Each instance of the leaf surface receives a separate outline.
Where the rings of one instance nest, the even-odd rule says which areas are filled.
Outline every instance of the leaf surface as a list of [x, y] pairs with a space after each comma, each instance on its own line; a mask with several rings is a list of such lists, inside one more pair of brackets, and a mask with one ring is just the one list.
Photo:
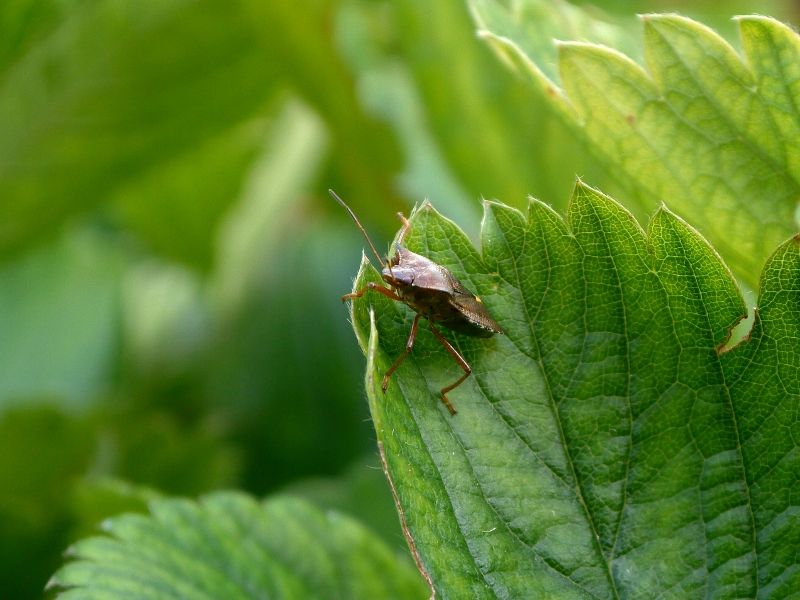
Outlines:
[[[774, 590], [798, 589], [799, 500], [792, 486], [800, 469], [796, 408], [800, 393], [797, 344], [800, 339], [800, 245], [795, 238], [782, 245], [764, 269], [757, 322], [749, 341], [722, 355], [719, 350], [747, 310], [730, 272], [702, 236], [662, 206], [645, 232], [619, 204], [578, 182], [565, 221], [542, 203], [531, 201], [527, 215], [497, 203], [486, 203], [479, 253], [458, 228], [425, 204], [413, 214], [408, 246], [451, 270], [468, 288], [477, 293], [507, 334], [481, 339], [446, 333], [473, 368], [473, 375], [449, 395], [459, 412], [452, 418], [439, 400], [439, 390], [459, 377], [459, 368], [422, 324], [413, 353], [394, 375], [385, 396], [380, 390], [380, 379], [404, 346], [414, 313], [373, 292], [353, 302], [353, 324], [368, 358], [366, 386], [379, 443], [405, 526], [424, 571], [443, 598], [542, 597], [566, 598], [669, 597], [770, 597]], [[378, 274], [364, 262], [355, 287], [378, 280]]]
[[557, 42], [557, 74], [545, 66], [550, 58], [541, 43], [533, 44], [531, 34], [561, 39], [575, 39], [576, 33], [550, 21], [546, 33], [529, 23], [536, 0], [524, 2], [513, 12], [494, 0], [473, 0], [471, 5], [483, 37], [534, 84], [604, 162], [625, 190], [626, 200], [649, 212], [660, 202], [666, 202], [699, 228], [740, 277], [755, 288], [760, 268], [776, 246], [797, 230], [795, 213], [800, 195], [800, 164], [797, 145], [800, 98], [800, 36], [784, 24], [763, 16], [737, 17], [743, 50], [740, 54], [715, 32], [695, 21], [676, 15], [642, 15], [644, 42], [641, 64], [625, 36], [613, 36], [599, 26], [583, 23], [576, 36], [614, 44], [614, 48], [581, 41]]
[[286, 497], [274, 498], [261, 504], [240, 493], [215, 493], [198, 503], [173, 499], [152, 501], [150, 515], [124, 515], [107, 521], [108, 536], [85, 539], [74, 546], [72, 552], [76, 560], [65, 565], [53, 578], [51, 585], [66, 589], [58, 596], [63, 599], [172, 598], [190, 599], [287, 598], [412, 598], [424, 596], [424, 589], [417, 575], [407, 563], [401, 561], [375, 536], [353, 519], [333, 512], [323, 513], [306, 502]]
[[250, 171], [267, 134], [263, 123], [288, 96], [300, 97], [322, 118], [335, 144], [350, 149], [336, 158], [336, 167], [346, 179], [354, 179], [370, 197], [390, 197], [386, 174], [394, 169], [393, 140], [374, 121], [364, 116], [355, 96], [352, 79], [334, 47], [330, 29], [335, 5], [328, 1], [306, 0], [285, 5], [279, 3], [166, 0], [70, 2], [5, 2], [0, 10], [0, 197], [0, 260], [53, 233], [64, 222], [112, 203], [116, 216], [161, 254], [208, 270], [215, 230]]

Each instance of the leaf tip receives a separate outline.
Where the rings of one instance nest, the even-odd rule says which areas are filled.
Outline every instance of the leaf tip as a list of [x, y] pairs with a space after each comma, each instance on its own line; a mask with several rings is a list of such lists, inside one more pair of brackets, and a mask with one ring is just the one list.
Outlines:
[[549, 204], [533, 196], [528, 196], [528, 211], [529, 215], [535, 212], [542, 211], [550, 215], [555, 217], [559, 220], [563, 220], [561, 216], [556, 209], [555, 209]]
[[439, 212], [432, 204], [428, 198], [425, 198], [419, 205], [415, 205], [410, 214], [409, 220], [413, 220], [420, 215], [427, 217], [432, 216], [442, 216]]
[[605, 199], [611, 199], [597, 189], [584, 182], [580, 176], [576, 176], [572, 195], [573, 199], [576, 197], [601, 197]]
[[675, 24], [680, 24], [688, 26], [696, 26], [701, 24], [688, 17], [675, 12], [666, 12], [664, 13], [644, 13], [639, 15], [643, 22], [650, 24], [668, 23]]
[[43, 591], [48, 592], [53, 590], [56, 588], [64, 587], [59, 577], [59, 572], [50, 577], [44, 586]]
[[505, 205], [496, 200], [490, 199], [482, 199], [481, 202], [485, 212], [496, 210], [495, 209], [504, 207]]
[[[646, 38], [658, 36], [667, 40], [674, 40], [676, 35], [688, 35], [709, 41], [716, 45], [720, 46], [731, 56], [738, 58], [738, 55], [730, 44], [716, 31], [712, 27], [683, 15], [674, 13], [649, 14], [643, 22]], [[651, 42], [645, 41], [646, 47], [650, 45]]]
[[740, 24], [745, 23], [760, 24], [765, 25], [776, 26], [793, 31], [794, 31], [791, 27], [779, 20], [766, 15], [754, 14], [750, 14], [748, 15], [736, 15], [732, 17], [732, 20]]
[[363, 248], [362, 247], [361, 259], [359, 263], [359, 268], [363, 268], [367, 265], [371, 264], [371, 262], [368, 256]]
[[676, 216], [668, 207], [664, 201], [660, 201], [650, 220], [650, 223], [656, 222], [672, 218], [676, 218]]

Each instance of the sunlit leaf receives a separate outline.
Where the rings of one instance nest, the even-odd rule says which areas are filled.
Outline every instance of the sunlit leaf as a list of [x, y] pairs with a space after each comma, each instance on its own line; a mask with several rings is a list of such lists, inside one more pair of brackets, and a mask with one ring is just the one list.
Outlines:
[[[800, 191], [800, 161], [796, 142], [800, 93], [797, 71], [800, 60], [800, 36], [787, 26], [767, 17], [739, 17], [743, 51], [741, 55], [711, 29], [689, 19], [674, 15], [643, 15], [644, 57], [641, 65], [613, 48], [582, 42], [558, 42], [558, 79], [546, 71], [543, 55], [525, 39], [527, 11], [510, 12], [495, 0], [474, 0], [472, 4], [484, 37], [522, 72], [529, 74], [539, 90], [570, 123], [627, 189], [628, 200], [649, 210], [662, 200], [677, 210], [704, 233], [742, 279], [755, 287], [759, 270], [773, 249], [796, 230], [795, 212]], [[551, 37], [570, 39], [570, 31], [551, 31]], [[539, 6], [537, 1], [522, 4]]]

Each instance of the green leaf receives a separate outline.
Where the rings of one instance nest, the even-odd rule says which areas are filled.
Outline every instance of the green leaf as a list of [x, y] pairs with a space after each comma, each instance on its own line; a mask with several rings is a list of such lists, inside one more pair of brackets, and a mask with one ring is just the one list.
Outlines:
[[[269, 55], [248, 12], [239, 3], [173, 0], [130, 3], [107, 0], [73, 4], [54, 20], [49, 11], [31, 12], [31, 26], [38, 34], [4, 58], [0, 53], [0, 195], [4, 200], [0, 209], [0, 255], [53, 231], [62, 221], [107, 200], [119, 187], [136, 179], [158, 164], [187, 153], [195, 144], [226, 131], [260, 111], [276, 87], [270, 78], [253, 76], [262, 71]], [[4, 24], [13, 30], [16, 20]]]
[[800, 519], [797, 480], [800, 464], [798, 457], [798, 435], [800, 428], [798, 417], [798, 398], [800, 394], [800, 355], [798, 351], [800, 330], [800, 234], [781, 246], [769, 259], [761, 278], [761, 291], [755, 324], [748, 343], [723, 356], [722, 364], [726, 380], [731, 387], [731, 400], [737, 417], [743, 456], [747, 467], [749, 492], [754, 506], [753, 517], [757, 535], [758, 581], [761, 596], [774, 598], [789, 597], [800, 589], [800, 569], [797, 552], [800, 545]]
[[[426, 116], [427, 129], [437, 140], [450, 167], [458, 178], [469, 197], [482, 193], [490, 197], [498, 195], [522, 202], [530, 192], [547, 186], [546, 174], [530, 167], [531, 156], [545, 159], [559, 150], [557, 144], [548, 144], [554, 133], [543, 123], [542, 114], [530, 102], [523, 86], [496, 69], [469, 26], [469, 14], [461, 2], [427, 2], [423, 0], [403, 0], [396, 3], [398, 40], [402, 47], [405, 59], [417, 84]], [[573, 174], [562, 173], [562, 186]], [[559, 163], [553, 160], [554, 168], [558, 169]], [[451, 58], [456, 55], [460, 58], [456, 62]]]
[[297, 480], [282, 489], [281, 493], [301, 497], [324, 509], [331, 509], [356, 517], [384, 540], [391, 548], [405, 548], [405, 542], [397, 517], [392, 497], [374, 449], [361, 456], [336, 477], [315, 477]]
[[62, 406], [77, 410], [86, 409], [104, 387], [113, 367], [112, 353], [115, 346], [121, 315], [119, 296], [126, 267], [130, 264], [129, 257], [105, 237], [89, 232], [72, 230], [45, 246], [14, 261], [0, 265], [0, 407], [0, 413], [8, 406], [35, 398], [59, 401]]
[[333, 512], [323, 513], [306, 502], [288, 497], [271, 499], [261, 504], [240, 493], [216, 493], [197, 502], [173, 499], [152, 501], [150, 516], [126, 515], [107, 520], [108, 536], [85, 539], [71, 549], [76, 560], [62, 567], [51, 580], [51, 585], [67, 589], [58, 596], [63, 599], [172, 598], [180, 599], [241, 598], [412, 598], [424, 596], [424, 587], [411, 566], [400, 560], [377, 538], [355, 520]]
[[[522, 72], [531, 75], [538, 91], [566, 118], [627, 190], [626, 199], [649, 212], [660, 200], [668, 203], [701, 229], [740, 277], [754, 287], [762, 264], [775, 247], [795, 231], [795, 213], [800, 187], [800, 155], [797, 146], [800, 97], [797, 74], [800, 62], [800, 36], [787, 26], [767, 17], [738, 17], [743, 50], [741, 55], [716, 33], [695, 21], [675, 15], [644, 15], [644, 67], [612, 48], [583, 42], [558, 42], [559, 86], [542, 65], [546, 57], [525, 38], [527, 11], [509, 12], [493, 0], [474, 0], [472, 5], [484, 37]], [[562, 38], [570, 32], [550, 32]]]
[[257, 119], [226, 131], [210, 140], [192, 147], [178, 157], [163, 161], [138, 178], [120, 188], [113, 201], [119, 220], [143, 239], [151, 250], [162, 257], [180, 261], [202, 270], [209, 270], [213, 264], [215, 235], [222, 219], [244, 187], [247, 174], [255, 163], [266, 136], [264, 123]]
[[[340, 2], [336, 0], [305, 0], [289, 3], [253, 1], [247, 0], [246, 4], [251, 22], [257, 26], [261, 39], [266, 42], [267, 55], [266, 59], [275, 75], [290, 86], [320, 117], [328, 128], [332, 147], [347, 150], [332, 153], [332, 177], [337, 180], [336, 187], [352, 187], [358, 189], [365, 198], [380, 198], [390, 203], [397, 200], [390, 177], [400, 166], [395, 140], [388, 129], [365, 114], [357, 94], [359, 85], [342, 59], [340, 43], [333, 30]], [[391, 217], [385, 216], [387, 223]]]
[[71, 513], [67, 504], [74, 484], [97, 461], [98, 449], [93, 429], [85, 419], [79, 419], [53, 406], [14, 407], [0, 412], [0, 541], [0, 587], [7, 598], [27, 598], [40, 597], [43, 584], [61, 562], [60, 553], [70, 540]]
[[[540, 202], [531, 201], [526, 215], [498, 203], [486, 203], [479, 254], [458, 228], [425, 204], [413, 214], [408, 246], [444, 266], [479, 296], [507, 334], [483, 339], [447, 334], [474, 370], [473, 375], [449, 395], [459, 412], [452, 418], [439, 400], [439, 390], [462, 372], [424, 326], [411, 355], [393, 376], [385, 396], [379, 389], [380, 378], [404, 347], [413, 312], [375, 293], [353, 301], [353, 327], [368, 358], [366, 385], [379, 444], [407, 532], [422, 566], [443, 598], [532, 597], [574, 598], [657, 597], [782, 597], [779, 591], [799, 589], [800, 500], [795, 489], [799, 470], [797, 402], [800, 398], [800, 246], [796, 237], [782, 245], [765, 267], [756, 325], [749, 340], [723, 355], [721, 348], [747, 310], [734, 280], [718, 256], [697, 232], [662, 206], [645, 232], [619, 204], [578, 182], [565, 221]], [[365, 261], [355, 287], [380, 278]]]
[[[343, 54], [358, 78], [359, 100], [371, 113], [390, 124], [405, 155], [405, 169], [397, 181], [407, 198], [430, 197], [455, 216], [476, 216], [474, 199], [481, 195], [507, 198], [509, 202], [523, 206], [529, 193], [558, 202], [564, 196], [559, 192], [573, 180], [576, 170], [587, 174], [583, 164], [577, 167], [569, 160], [582, 156], [575, 136], [549, 113], [545, 102], [532, 98], [525, 82], [498, 68], [493, 57], [475, 35], [466, 3], [405, 0], [391, 3], [391, 11], [386, 4], [360, 0], [342, 2], [337, 32]], [[358, 196], [367, 195], [361, 186], [359, 194], [350, 199], [359, 215], [374, 224], [383, 222], [380, 213], [370, 209], [372, 205], [358, 206]], [[384, 209], [383, 219], [393, 213]]]

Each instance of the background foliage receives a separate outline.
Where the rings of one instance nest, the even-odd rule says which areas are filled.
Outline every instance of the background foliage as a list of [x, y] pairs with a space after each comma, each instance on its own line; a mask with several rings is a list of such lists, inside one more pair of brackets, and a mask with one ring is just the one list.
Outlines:
[[[162, 493], [194, 496], [228, 486], [261, 495], [283, 490], [350, 513], [379, 532], [392, 549], [406, 550], [377, 460], [361, 379], [363, 364], [338, 297], [348, 289], [362, 243], [346, 216], [323, 193], [331, 186], [350, 202], [377, 240], [387, 240], [397, 225], [392, 215], [427, 197], [476, 239], [481, 195], [521, 207], [529, 193], [563, 211], [576, 173], [638, 209], [606, 164], [580, 142], [551, 105], [531, 93], [529, 83], [500, 67], [486, 43], [478, 39], [466, 4], [409, 0], [198, 1], [14, 0], [0, 3], [0, 589], [10, 598], [38, 597], [68, 544], [94, 530], [103, 517], [138, 509]], [[795, 21], [790, 3], [607, 3], [602, 21], [635, 57], [642, 29], [633, 12], [679, 9], [704, 20], [736, 43], [729, 15], [756, 11]], [[559, 8], [552, 18], [570, 26], [599, 15], [596, 7]], [[724, 257], [735, 271], [758, 273], [732, 255]]]

